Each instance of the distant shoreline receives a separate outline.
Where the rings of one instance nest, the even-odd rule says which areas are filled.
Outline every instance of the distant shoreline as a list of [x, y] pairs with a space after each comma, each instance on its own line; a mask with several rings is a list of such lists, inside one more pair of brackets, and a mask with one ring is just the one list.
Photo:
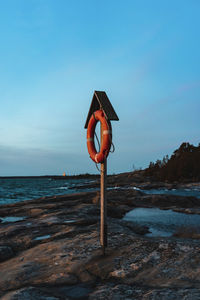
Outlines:
[[[175, 180], [171, 181], [165, 180], [159, 180], [157, 179], [153, 176], [149, 176], [145, 173], [146, 169], [144, 170], [136, 170], [132, 172], [124, 172], [116, 174], [108, 174], [107, 177], [110, 184], [115, 186], [117, 185], [121, 186], [128, 185], [136, 184], [144, 184], [148, 186], [148, 188], [154, 188], [174, 186], [172, 187], [174, 188], [180, 185], [187, 184], [187, 185], [192, 184], [200, 184], [200, 181], [189, 178], [184, 178], [180, 181]], [[94, 174], [84, 173], [86, 174], [70, 175], [50, 175], [16, 176], [0, 176], [0, 179], [42, 179], [63, 180], [69, 180], [78, 179], [99, 180], [100, 178], [100, 174]]]
[[99, 175], [97, 174], [81, 174], [79, 175], [64, 176], [62, 175], [48, 175], [30, 176], [0, 176], [0, 179], [39, 179], [44, 178], [59, 180], [77, 179], [95, 179], [99, 177]]

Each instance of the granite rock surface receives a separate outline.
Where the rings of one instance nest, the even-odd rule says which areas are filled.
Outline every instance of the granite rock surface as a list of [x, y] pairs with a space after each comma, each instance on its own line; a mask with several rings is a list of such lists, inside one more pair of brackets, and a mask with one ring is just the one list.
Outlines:
[[[132, 189], [120, 189], [108, 190], [108, 245], [105, 256], [102, 255], [102, 250], [99, 243], [99, 192], [97, 191], [53, 197], [49, 197], [7, 205], [1, 205], [0, 210], [0, 269], [0, 296], [2, 300], [29, 299], [63, 300], [68, 299], [145, 299], [158, 300], [167, 299], [178, 299], [193, 300], [200, 299], [200, 246], [197, 240], [185, 240], [173, 238], [151, 238], [144, 236], [148, 231], [147, 227], [142, 227], [134, 223], [122, 220], [125, 213], [136, 207], [156, 207], [186, 210], [191, 207], [196, 210], [200, 209], [199, 200], [194, 197], [184, 197], [161, 195], [146, 195], [139, 191]], [[5, 219], [11, 216], [16, 217], [16, 221], [11, 222]]]

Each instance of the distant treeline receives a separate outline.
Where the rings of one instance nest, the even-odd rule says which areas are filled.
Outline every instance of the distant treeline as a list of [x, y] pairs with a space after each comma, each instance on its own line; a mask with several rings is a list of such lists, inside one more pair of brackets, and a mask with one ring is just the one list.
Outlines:
[[97, 179], [99, 178], [99, 174], [92, 174], [84, 173], [86, 174], [73, 175], [69, 176], [57, 175], [50, 175], [32, 176], [0, 176], [0, 179], [33, 179], [44, 179], [46, 178], [54, 180], [61, 180], [78, 179]]
[[158, 160], [154, 163], [151, 161], [148, 168], [144, 170], [144, 174], [153, 178], [156, 180], [165, 181], [200, 181], [200, 142], [197, 147], [192, 145], [187, 142], [183, 142], [178, 149], [174, 151], [169, 159], [168, 155], [164, 156], [162, 160]]

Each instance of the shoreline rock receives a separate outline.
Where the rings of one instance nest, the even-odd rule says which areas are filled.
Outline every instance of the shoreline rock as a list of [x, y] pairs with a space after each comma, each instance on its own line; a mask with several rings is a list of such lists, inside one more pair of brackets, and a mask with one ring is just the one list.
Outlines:
[[102, 250], [99, 244], [99, 192], [97, 191], [43, 198], [0, 206], [0, 218], [12, 216], [25, 218], [15, 222], [0, 222], [0, 275], [0, 296], [2, 300], [27, 299], [46, 299], [50, 300], [75, 299], [88, 299], [92, 300], [105, 299], [184, 299], [200, 299], [200, 246], [196, 240], [182, 240], [174, 238], [150, 238], [143, 235], [149, 231], [147, 227], [138, 225], [121, 219], [125, 213], [136, 207], [152, 207], [184, 209], [192, 208], [200, 210], [198, 198], [190, 197], [159, 195], [147, 195], [139, 191], [131, 189], [117, 190], [108, 190], [108, 245], [105, 256], [102, 256]]

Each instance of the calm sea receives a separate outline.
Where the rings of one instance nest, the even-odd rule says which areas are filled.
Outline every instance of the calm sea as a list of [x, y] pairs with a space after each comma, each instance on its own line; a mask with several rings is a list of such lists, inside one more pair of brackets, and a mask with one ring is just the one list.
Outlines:
[[78, 189], [78, 186], [86, 184], [91, 182], [91, 181], [84, 179], [63, 180], [61, 179], [57, 180], [48, 178], [16, 178], [12, 179], [0, 179], [0, 205], [5, 204], [18, 202], [24, 200], [29, 200], [42, 197], [49, 196], [60, 195], [82, 191]]

